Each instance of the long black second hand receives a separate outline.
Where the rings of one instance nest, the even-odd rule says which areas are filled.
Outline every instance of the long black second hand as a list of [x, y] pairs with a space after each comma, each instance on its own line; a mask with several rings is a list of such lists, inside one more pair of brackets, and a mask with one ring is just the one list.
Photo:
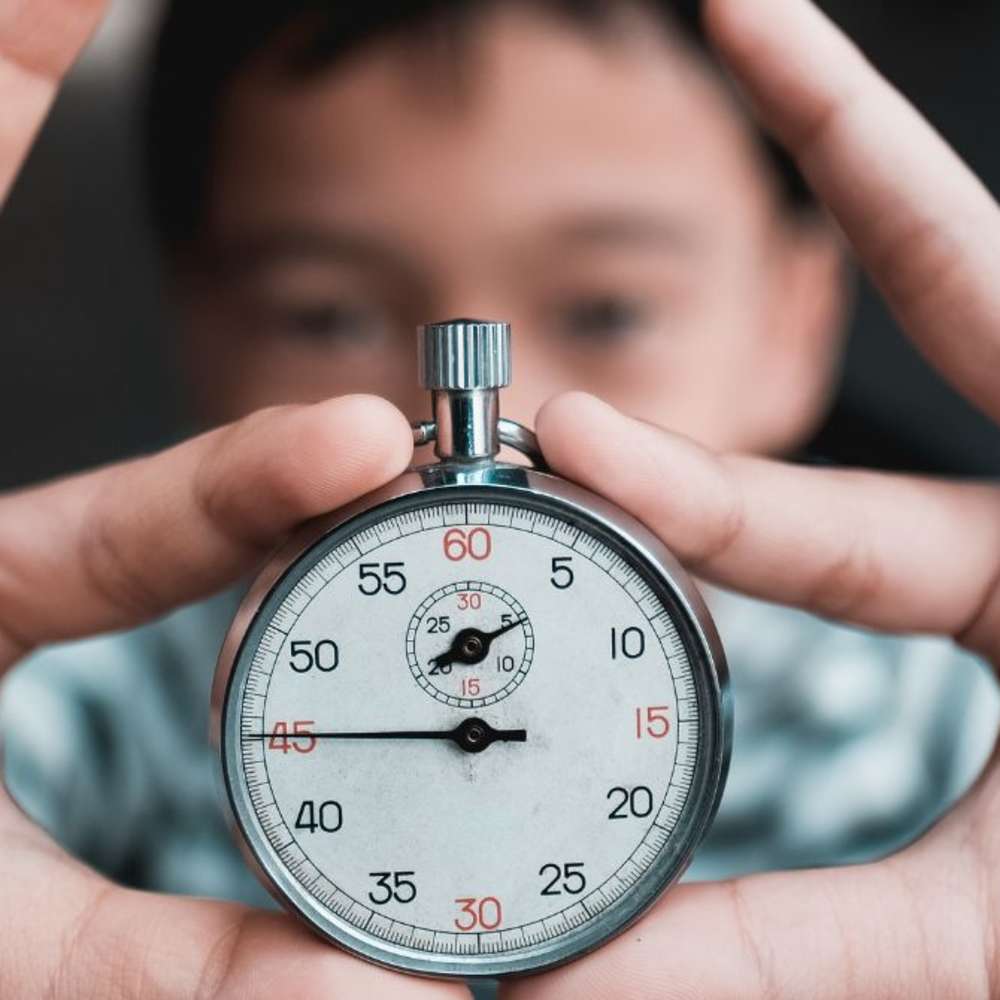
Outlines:
[[253, 740], [274, 739], [359, 739], [363, 740], [392, 739], [403, 739], [452, 740], [464, 749], [477, 751], [485, 748], [494, 742], [526, 742], [527, 736], [525, 729], [501, 730], [495, 729], [483, 720], [471, 718], [450, 730], [425, 731], [421, 730], [399, 730], [351, 732], [251, 733], [243, 733], [241, 738]]

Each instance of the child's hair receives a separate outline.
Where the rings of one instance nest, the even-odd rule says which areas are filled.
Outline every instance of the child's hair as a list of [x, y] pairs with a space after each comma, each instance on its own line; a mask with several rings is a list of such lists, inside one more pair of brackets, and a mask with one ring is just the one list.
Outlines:
[[[327, 0], [210, 0], [170, 0], [157, 40], [146, 104], [145, 141], [150, 200], [154, 224], [167, 246], [182, 244], [196, 236], [201, 222], [211, 168], [216, 125], [222, 96], [228, 85], [253, 56], [282, 40], [282, 68], [291, 78], [304, 77], [330, 67], [370, 43], [389, 37], [413, 39], [414, 45], [430, 37], [445, 38], [458, 49], [477, 18], [497, 7], [502, 0], [367, 0], [359, 4]], [[700, 25], [700, 0], [517, 0], [523, 5], [543, 10], [584, 31], [607, 32], [622, 9], [631, 5], [679, 33], [711, 59]], [[808, 211], [813, 205], [809, 192], [790, 159], [766, 137], [761, 138], [790, 212]]]

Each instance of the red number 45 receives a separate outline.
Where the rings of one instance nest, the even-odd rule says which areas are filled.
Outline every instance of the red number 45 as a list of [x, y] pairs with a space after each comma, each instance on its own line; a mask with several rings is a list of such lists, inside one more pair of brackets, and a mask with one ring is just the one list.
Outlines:
[[289, 724], [285, 722], [276, 722], [268, 740], [268, 749], [279, 751], [286, 754], [291, 750], [304, 754], [312, 752], [318, 743], [308, 728], [314, 725], [314, 720], [297, 720], [292, 723], [292, 733], [289, 735]]

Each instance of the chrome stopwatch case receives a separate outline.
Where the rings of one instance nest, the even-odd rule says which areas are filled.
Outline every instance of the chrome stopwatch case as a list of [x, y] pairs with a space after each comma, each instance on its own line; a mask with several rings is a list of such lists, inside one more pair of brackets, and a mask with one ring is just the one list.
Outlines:
[[[498, 390], [511, 379], [507, 324], [458, 320], [421, 328], [419, 353], [422, 382], [432, 392], [433, 420], [414, 428], [417, 443], [435, 442], [438, 462], [417, 469], [308, 528], [265, 571], [247, 596], [225, 642], [216, 678], [214, 719], [236, 828], [250, 860], [275, 897], [323, 936], [365, 959], [414, 973], [471, 978], [532, 972], [570, 960], [599, 946], [643, 913], [681, 874], [715, 814], [728, 765], [731, 725], [726, 666], [715, 630], [697, 590], [663, 545], [641, 524], [597, 496], [545, 472], [531, 432], [498, 416]], [[496, 462], [501, 443], [527, 454], [536, 467]]]

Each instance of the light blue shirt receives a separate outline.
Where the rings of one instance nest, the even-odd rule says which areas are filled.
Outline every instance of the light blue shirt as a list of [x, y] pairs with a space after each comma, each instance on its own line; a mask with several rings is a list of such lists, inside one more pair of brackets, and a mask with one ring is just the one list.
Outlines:
[[[733, 763], [719, 816], [688, 877], [717, 878], [753, 871], [874, 859], [909, 841], [927, 826], [971, 783], [990, 753], [1000, 715], [1000, 702], [991, 673], [946, 640], [881, 636], [823, 622], [806, 614], [715, 591], [708, 594], [730, 661], [736, 709]], [[245, 866], [230, 834], [217, 756], [207, 742], [209, 695], [217, 653], [237, 602], [229, 592], [135, 630], [45, 649], [17, 668], [5, 687], [2, 708], [6, 779], [15, 798], [70, 851], [115, 878], [150, 889], [267, 903], [270, 898]]]

